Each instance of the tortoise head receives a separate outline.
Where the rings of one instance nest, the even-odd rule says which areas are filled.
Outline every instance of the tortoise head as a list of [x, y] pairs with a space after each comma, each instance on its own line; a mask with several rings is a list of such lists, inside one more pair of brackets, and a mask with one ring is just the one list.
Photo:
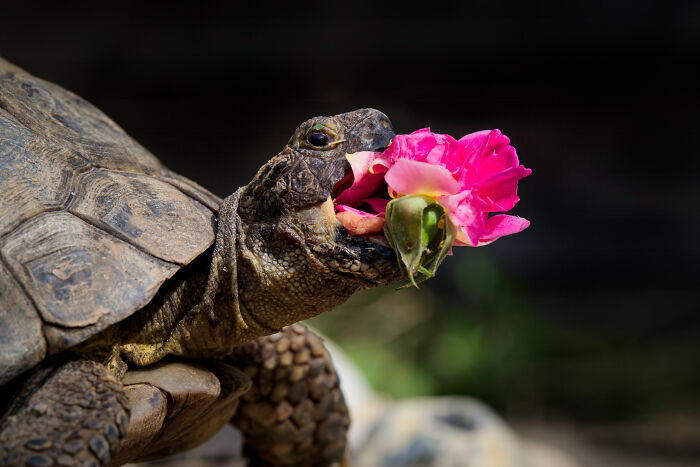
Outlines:
[[[309, 294], [319, 297], [327, 293], [345, 299], [356, 290], [395, 281], [401, 276], [393, 250], [382, 244], [368, 239], [350, 235], [336, 218], [332, 196], [334, 189], [351, 171], [345, 154], [363, 151], [380, 151], [386, 148], [394, 136], [389, 119], [382, 113], [373, 109], [363, 109], [329, 117], [316, 117], [305, 122], [296, 130], [283, 150], [260, 169], [255, 178], [241, 193], [238, 211], [246, 233], [249, 255], [258, 257], [253, 261], [239, 254], [239, 277], [258, 274], [251, 282], [278, 283], [278, 287], [304, 290], [294, 294], [304, 300]], [[277, 281], [276, 277], [261, 277], [254, 269], [260, 265], [275, 263], [282, 269], [270, 268], [265, 275], [281, 275], [286, 279]], [[319, 312], [337, 305], [326, 303], [318, 306]], [[251, 284], [244, 289], [257, 288]]]
[[277, 218], [285, 212], [303, 210], [315, 205], [328, 201], [334, 186], [350, 172], [350, 166], [345, 154], [363, 151], [380, 151], [385, 149], [394, 137], [389, 119], [382, 113], [373, 109], [361, 109], [355, 111], [328, 117], [315, 117], [304, 122], [294, 133], [281, 153], [272, 159], [260, 169], [253, 181], [247, 186], [243, 197], [247, 203], [255, 205], [255, 211], [251, 215], [272, 219]]

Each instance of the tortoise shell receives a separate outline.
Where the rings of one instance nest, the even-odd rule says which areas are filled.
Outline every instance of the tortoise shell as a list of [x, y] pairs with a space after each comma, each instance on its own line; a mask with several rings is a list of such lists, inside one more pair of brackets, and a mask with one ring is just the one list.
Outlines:
[[50, 355], [76, 345], [110, 325], [124, 319], [147, 304], [165, 280], [211, 246], [215, 236], [215, 215], [221, 200], [195, 183], [170, 171], [152, 154], [129, 136], [102, 112], [76, 95], [54, 84], [41, 80], [0, 58], [0, 385]]

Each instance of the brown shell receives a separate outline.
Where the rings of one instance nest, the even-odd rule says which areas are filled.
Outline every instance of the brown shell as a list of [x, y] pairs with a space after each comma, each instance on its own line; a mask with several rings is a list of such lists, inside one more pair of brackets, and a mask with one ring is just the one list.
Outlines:
[[213, 244], [215, 214], [221, 200], [195, 183], [170, 171], [154, 156], [130, 137], [104, 114], [86, 101], [54, 84], [38, 79], [0, 58], [0, 385], [41, 361], [46, 355], [58, 352], [83, 341], [106, 327], [127, 317], [150, 301], [163, 282]]

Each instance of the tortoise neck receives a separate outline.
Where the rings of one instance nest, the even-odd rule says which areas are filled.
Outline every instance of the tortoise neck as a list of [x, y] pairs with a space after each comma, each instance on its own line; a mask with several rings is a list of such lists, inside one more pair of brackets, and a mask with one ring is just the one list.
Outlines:
[[235, 347], [268, 332], [248, 325], [242, 317], [238, 300], [238, 289], [235, 251], [239, 221], [236, 214], [237, 193], [223, 201], [219, 211], [217, 235], [214, 246], [181, 270], [163, 285], [152, 301], [140, 311], [88, 342], [80, 350], [91, 358], [108, 363], [108, 367], [116, 374], [122, 375], [126, 368], [123, 360], [140, 366], [152, 364], [170, 354], [191, 358], [203, 358], [220, 357], [231, 353]]
[[246, 324], [257, 331], [264, 330], [265, 334], [277, 332], [283, 327], [334, 309], [365, 285], [360, 281], [350, 280], [330, 269], [319, 257], [327, 245], [307, 241], [300, 223], [283, 215], [274, 221], [245, 219], [237, 233], [236, 258], [239, 305], [241, 315]]
[[[191, 321], [181, 320], [187, 331], [184, 335], [191, 341], [196, 340], [198, 347], [194, 348], [187, 342], [180, 342], [179, 347], [187, 350], [187, 356], [199, 354], [204, 350], [228, 354], [236, 347], [259, 337], [276, 333], [284, 327], [335, 308], [364, 285], [358, 281], [349, 281], [332, 271], [319, 260], [293, 222], [282, 215], [273, 222], [269, 219], [252, 217], [246, 206], [239, 210], [239, 201], [245, 187], [224, 200], [219, 209], [215, 244], [212, 250], [208, 274], [201, 299], [194, 309], [188, 312]], [[240, 210], [249, 215], [242, 216]]]
[[[238, 201], [241, 190], [238, 191], [224, 200], [219, 208], [217, 223], [217, 232], [214, 246], [198, 264], [193, 264], [191, 269], [186, 272], [182, 287], [176, 286], [172, 296], [167, 298], [157, 305], [159, 310], [166, 310], [175, 320], [163, 349], [166, 355], [170, 353], [192, 358], [218, 357], [232, 353], [234, 348], [258, 337], [276, 332], [259, 324], [248, 315], [240, 303], [239, 294], [239, 282], [236, 252], [239, 246], [242, 229], [241, 220], [237, 213]], [[173, 303], [178, 303], [176, 309], [166, 308]], [[164, 315], [163, 311], [158, 311], [157, 315]]]
[[207, 318], [216, 346], [227, 354], [231, 353], [236, 346], [241, 345], [263, 335], [273, 334], [277, 329], [270, 328], [258, 322], [251, 316], [242, 300], [240, 290], [247, 288], [247, 282], [238, 274], [241, 255], [245, 253], [245, 230], [238, 212], [239, 201], [243, 187], [223, 201], [218, 211], [217, 234], [211, 257], [211, 264], [205, 290], [197, 314], [200, 321]]

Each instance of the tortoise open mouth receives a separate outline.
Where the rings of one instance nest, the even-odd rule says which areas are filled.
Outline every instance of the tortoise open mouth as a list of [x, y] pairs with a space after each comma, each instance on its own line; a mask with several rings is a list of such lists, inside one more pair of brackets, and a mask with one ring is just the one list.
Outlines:
[[351, 167], [348, 165], [345, 170], [345, 174], [343, 178], [338, 181], [334, 186], [331, 192], [331, 196], [333, 200], [336, 200], [341, 193], [348, 189], [353, 185], [354, 181], [354, 174]]
[[331, 192], [336, 218], [351, 235], [364, 238], [372, 242], [388, 247], [389, 245], [384, 233], [385, 218], [384, 213], [386, 205], [390, 200], [387, 183], [382, 179], [369, 195], [349, 204], [337, 203], [344, 193], [355, 185], [355, 175], [352, 168], [348, 167], [343, 178], [336, 183]]

